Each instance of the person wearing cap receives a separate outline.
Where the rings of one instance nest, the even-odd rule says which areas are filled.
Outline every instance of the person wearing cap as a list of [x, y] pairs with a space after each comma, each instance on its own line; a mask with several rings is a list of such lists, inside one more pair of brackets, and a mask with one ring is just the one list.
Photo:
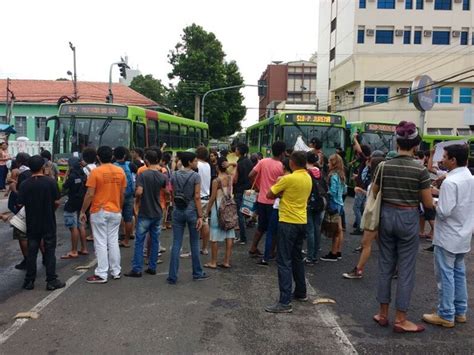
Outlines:
[[56, 243], [56, 226], [55, 211], [59, 205], [60, 195], [58, 187], [55, 180], [43, 174], [45, 162], [41, 156], [35, 155], [28, 160], [28, 165], [32, 173], [31, 177], [22, 183], [18, 195], [18, 204], [25, 207], [26, 219], [26, 231], [28, 247], [26, 266], [27, 269], [23, 288], [27, 290], [32, 290], [36, 279], [37, 263], [37, 256], [42, 240], [44, 244], [44, 261], [46, 269], [46, 280], [47, 284], [46, 289], [50, 291], [64, 287], [65, 283], [60, 281], [56, 273], [56, 259], [55, 255]]
[[433, 202], [430, 185], [430, 177], [427, 169], [416, 161], [414, 157], [415, 152], [421, 141], [416, 125], [411, 122], [401, 121], [396, 128], [396, 136], [398, 155], [392, 159], [378, 166], [377, 171], [382, 169], [373, 184], [372, 188], [375, 196], [382, 192], [382, 201], [378, 231], [379, 236], [378, 240], [379, 248], [377, 299], [380, 304], [379, 312], [372, 318], [381, 326], [389, 325], [388, 315], [391, 298], [392, 279], [398, 266], [398, 276], [396, 298], [396, 314], [394, 324], [394, 331], [400, 333], [424, 331], [424, 327], [407, 320], [407, 312], [409, 308], [411, 295], [415, 284], [415, 271], [419, 242], [419, 216], [418, 207], [421, 200], [425, 208], [433, 208]]
[[[71, 157], [68, 161], [69, 168], [66, 180], [63, 186], [63, 191], [66, 192], [68, 197], [64, 207], [64, 223], [71, 233], [71, 251], [62, 256], [61, 259], [74, 259], [81, 255], [88, 255], [85, 226], [81, 222], [79, 216], [87, 188], [86, 187], [87, 176], [82, 168], [80, 159], [76, 157]], [[81, 248], [78, 252], [78, 245], [80, 239], [81, 244]]]

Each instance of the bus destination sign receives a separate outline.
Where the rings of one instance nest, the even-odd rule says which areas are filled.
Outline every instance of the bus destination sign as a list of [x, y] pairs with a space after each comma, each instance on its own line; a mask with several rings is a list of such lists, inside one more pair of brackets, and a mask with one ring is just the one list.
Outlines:
[[331, 115], [313, 114], [287, 114], [286, 118], [288, 122], [305, 123], [315, 123], [336, 124], [342, 124], [342, 117], [340, 116]]
[[366, 124], [366, 128], [365, 126], [366, 131], [374, 131], [387, 132], [394, 133], [396, 128], [396, 125], [383, 124], [367, 123]]
[[84, 116], [107, 117], [128, 117], [128, 108], [124, 106], [113, 106], [97, 104], [67, 104], [61, 106], [60, 111], [60, 115], [71, 116]]

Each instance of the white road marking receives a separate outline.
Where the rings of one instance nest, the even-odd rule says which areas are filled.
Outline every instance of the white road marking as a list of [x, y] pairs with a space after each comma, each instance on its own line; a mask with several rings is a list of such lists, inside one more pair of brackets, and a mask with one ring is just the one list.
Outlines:
[[[56, 290], [52, 292], [32, 308], [31, 307], [30, 312], [39, 312], [58, 297], [70, 287], [75, 282], [84, 274], [89, 270], [78, 270], [76, 274], [71, 277], [66, 281], [66, 285], [64, 288]], [[30, 319], [17, 319], [13, 324], [0, 335], [0, 345], [3, 344], [23, 326]], [[93, 267], [97, 261], [96, 258], [86, 266]]]
[[[358, 354], [358, 352], [350, 341], [347, 336], [339, 325], [336, 319], [335, 315], [330, 308], [332, 306], [324, 305], [317, 305], [316, 310], [325, 325], [330, 328], [334, 331], [334, 335], [337, 337], [338, 341], [341, 346], [340, 353], [343, 354]], [[313, 297], [317, 296], [317, 293], [313, 286], [310, 283], [306, 278], [307, 290], [308, 295]]]

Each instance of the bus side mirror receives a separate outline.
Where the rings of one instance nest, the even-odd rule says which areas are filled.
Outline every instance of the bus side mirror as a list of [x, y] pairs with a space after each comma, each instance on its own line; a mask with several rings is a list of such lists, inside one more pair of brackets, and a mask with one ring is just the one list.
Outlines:
[[44, 138], [45, 141], [49, 141], [50, 135], [50, 127], [45, 127]]

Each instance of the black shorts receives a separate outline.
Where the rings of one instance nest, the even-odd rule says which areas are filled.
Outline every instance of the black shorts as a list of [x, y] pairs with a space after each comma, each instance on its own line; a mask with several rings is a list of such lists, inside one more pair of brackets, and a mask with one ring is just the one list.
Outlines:
[[258, 229], [261, 233], [265, 233], [268, 229], [269, 224], [271, 220], [271, 218], [273, 211], [273, 204], [269, 204], [257, 203], [258, 225]]
[[435, 220], [436, 213], [435, 209], [425, 209], [424, 213], [424, 217], [426, 221], [431, 221]]

